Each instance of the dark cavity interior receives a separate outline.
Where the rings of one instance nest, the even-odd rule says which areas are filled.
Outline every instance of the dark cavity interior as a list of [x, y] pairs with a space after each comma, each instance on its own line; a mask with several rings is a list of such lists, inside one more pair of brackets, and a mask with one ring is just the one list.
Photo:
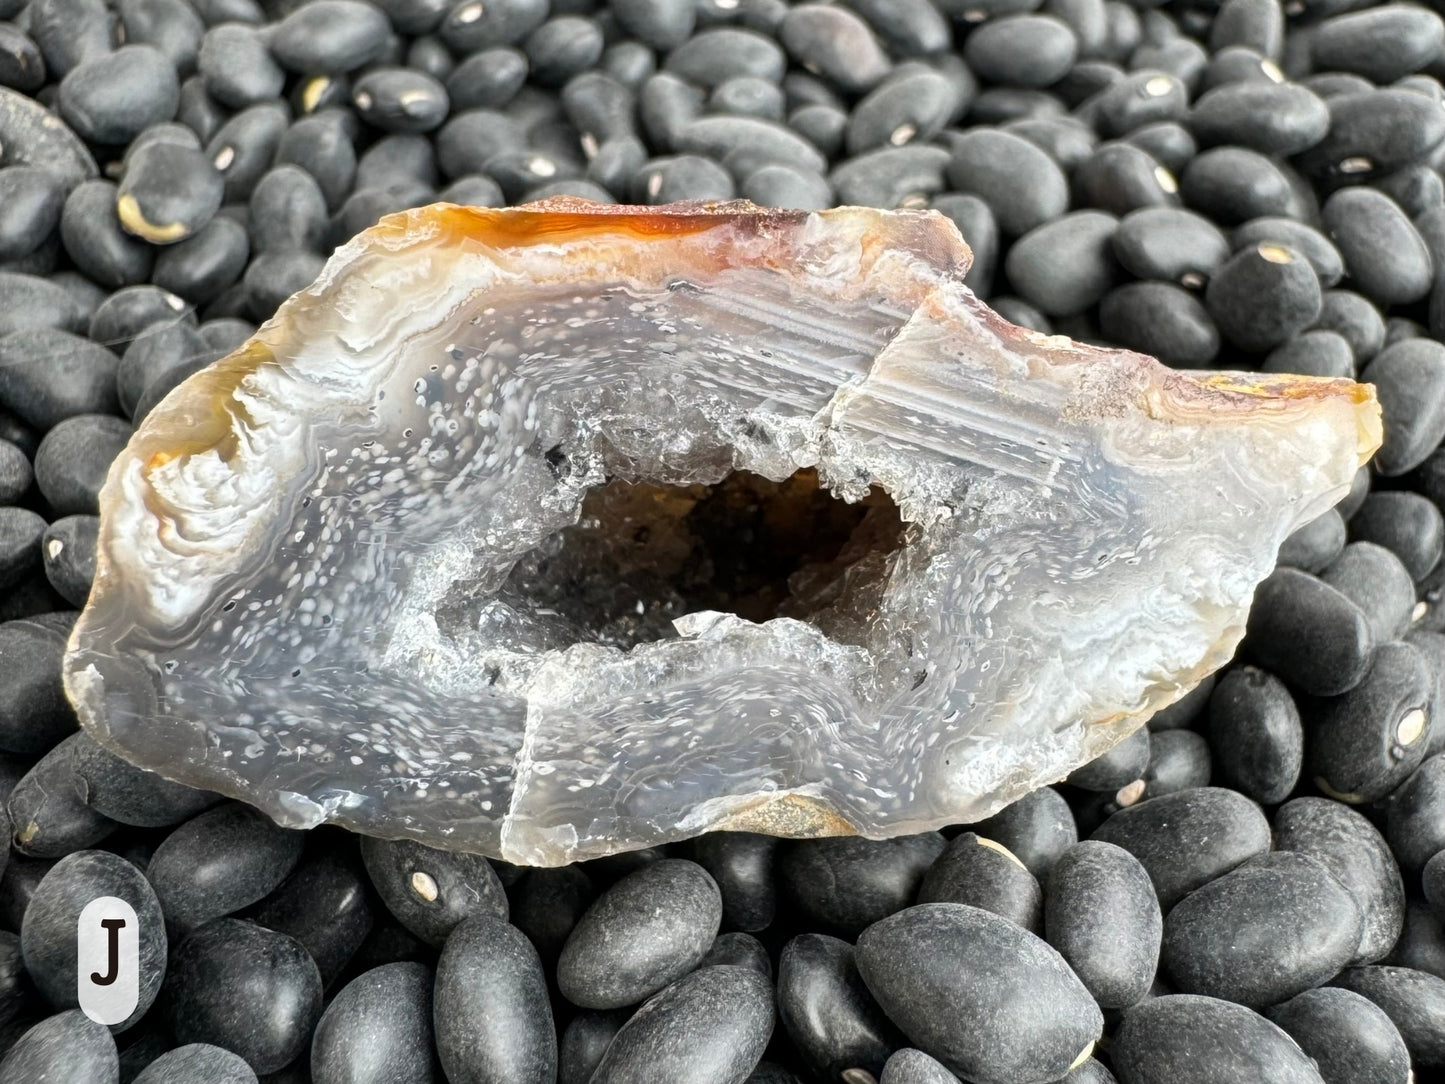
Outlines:
[[850, 611], [881, 594], [905, 531], [897, 507], [878, 486], [861, 502], [845, 503], [820, 486], [814, 470], [802, 470], [780, 483], [746, 471], [734, 472], [715, 485], [671, 486], [613, 480], [587, 493], [579, 522], [555, 534], [519, 561], [500, 592], [500, 602], [550, 629], [548, 648], [584, 641], [624, 647], [677, 635], [672, 620], [704, 609], [732, 613], [757, 623], [782, 616], [828, 624], [827, 613], [847, 607]]

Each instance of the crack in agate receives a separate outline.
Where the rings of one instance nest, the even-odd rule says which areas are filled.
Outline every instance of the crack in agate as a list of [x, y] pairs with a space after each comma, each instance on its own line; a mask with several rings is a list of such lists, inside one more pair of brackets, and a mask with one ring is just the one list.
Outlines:
[[[1286, 534], [1339, 499], [1380, 438], [1372, 390], [1345, 380], [1173, 372], [1144, 357], [1037, 335], [1005, 323], [961, 285], [970, 254], [950, 222], [928, 211], [773, 212], [738, 204], [613, 209], [562, 199], [512, 210], [430, 207], [392, 216], [336, 252], [315, 285], [293, 298], [236, 353], [188, 380], [152, 411], [112, 469], [104, 490], [96, 585], [66, 655], [66, 685], [86, 727], [108, 748], [169, 777], [245, 799], [293, 827], [326, 822], [527, 863], [556, 864], [726, 828], [799, 836], [853, 832], [881, 838], [978, 818], [1100, 753], [1229, 658], [1241, 635], [1250, 599]], [[744, 471], [760, 494], [812, 479], [842, 501], [886, 501], [894, 535], [852, 541], [846, 560], [815, 559], [788, 579], [800, 597], [761, 622], [709, 607], [688, 612], [682, 585], [618, 574], [614, 598], [599, 564], [643, 551], [580, 541], [614, 492], [625, 522], [670, 532], [692, 503], [738, 485]]]

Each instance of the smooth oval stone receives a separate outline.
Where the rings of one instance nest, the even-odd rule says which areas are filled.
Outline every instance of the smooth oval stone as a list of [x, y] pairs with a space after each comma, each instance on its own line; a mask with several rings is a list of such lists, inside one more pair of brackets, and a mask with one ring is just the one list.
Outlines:
[[778, 840], [774, 837], [752, 833], [716, 832], [697, 837], [693, 845], [693, 857], [712, 877], [717, 884], [722, 898], [723, 925], [746, 932], [757, 932], [771, 925], [775, 912], [775, 897], [773, 859]]
[[1295, 1043], [1287, 1033], [1250, 1009], [1214, 998], [1196, 995], [1178, 994], [1149, 999], [1127, 1010], [1110, 1047], [1111, 1062], [1122, 1084], [1220, 1084], [1249, 1081], [1253, 1084], [1321, 1084], [1321, 1078], [1313, 1062]]
[[154, 886], [169, 925], [181, 935], [215, 918], [233, 913], [265, 897], [281, 883], [299, 861], [306, 836], [301, 832], [279, 828], [261, 812], [239, 803], [230, 803], [199, 815], [174, 830], [157, 849], [148, 866], [147, 875]]
[[1360, 994], [1334, 986], [1306, 991], [1266, 1011], [1266, 1017], [1289, 1034], [1307, 1055], [1314, 1059], [1326, 1084], [1406, 1084], [1411, 1079], [1409, 1053], [1396, 1027], [1385, 1012]]
[[1377, 643], [1381, 645], [1404, 636], [1414, 620], [1415, 586], [1409, 572], [1399, 558], [1386, 548], [1370, 542], [1358, 541], [1347, 544], [1336, 559], [1320, 574], [1323, 581], [1353, 601], [1364, 614]]
[[275, 28], [269, 39], [271, 51], [284, 68], [294, 72], [308, 74], [330, 74], [351, 71], [376, 58], [384, 50], [390, 28], [384, 14], [373, 5], [355, 0], [314, 0], [291, 11]]
[[968, 36], [964, 44], [963, 55], [971, 70], [987, 81], [1002, 85], [1029, 87], [1047, 87], [1067, 74], [1078, 55], [1078, 39], [1067, 23], [1050, 15], [1017, 14], [986, 21]]
[[789, 9], [778, 28], [778, 39], [798, 63], [846, 93], [861, 93], [876, 85], [889, 71], [891, 64], [877, 39], [863, 20], [845, 8], [816, 3], [804, 3]]
[[904, 1048], [894, 1053], [884, 1065], [878, 1084], [953, 1084], [958, 1079], [940, 1062], [921, 1051], [911, 1048]]
[[1435, 676], [1422, 653], [1409, 643], [1385, 643], [1376, 652], [1374, 664], [1362, 682], [1347, 693], [1313, 705], [1307, 719], [1308, 771], [1318, 787], [1330, 796], [1354, 804], [1377, 800], [1392, 791], [1420, 764], [1426, 752], [1429, 723], [1428, 713], [1435, 688]]
[[1394, 944], [1402, 928], [1404, 909], [1404, 886], [1396, 863], [1381, 833], [1361, 814], [1338, 802], [1326, 798], [1301, 797], [1281, 805], [1275, 816], [1275, 846], [1281, 851], [1304, 853], [1321, 861], [1352, 895], [1363, 916], [1362, 936], [1351, 963], [1368, 963], [1382, 958]]
[[1409, 968], [1384, 966], [1366, 966], [1347, 969], [1330, 984], [1365, 996], [1387, 1014], [1400, 1032], [1415, 1067], [1432, 1068], [1445, 1067], [1445, 1029], [1440, 1026], [1445, 1016], [1445, 979]]
[[124, 1031], [144, 1015], [157, 998], [166, 970], [167, 940], [163, 917], [155, 894], [138, 868], [119, 856], [101, 851], [80, 851], [60, 860], [41, 880], [29, 902], [21, 930], [21, 945], [27, 973], [52, 1005], [62, 1009], [78, 1006], [77, 981], [78, 922], [85, 907], [99, 897], [117, 897], [134, 908], [138, 924], [138, 998], [135, 1008], [125, 1020], [112, 1026], [115, 1032]]
[[877, 1075], [902, 1038], [869, 992], [858, 970], [853, 946], [829, 935], [806, 933], [793, 938], [784, 947], [779, 959], [777, 994], [779, 1020], [805, 1063], [820, 1079], [837, 1080], [845, 1070], [854, 1069]]
[[12, 846], [20, 852], [37, 857], [58, 858], [94, 845], [120, 827], [85, 804], [84, 785], [71, 766], [71, 752], [81, 735], [74, 734], [59, 743], [31, 767], [10, 793], [7, 804], [9, 825], [13, 827]]
[[119, 1084], [119, 1064], [115, 1041], [107, 1028], [91, 1020], [77, 1009], [58, 1013], [35, 1024], [18, 1037], [0, 1061], [0, 1084]]
[[1000, 915], [1035, 933], [1041, 932], [1043, 894], [1038, 881], [1021, 861], [1000, 844], [970, 831], [954, 838], [929, 868], [920, 885], [916, 903], [950, 902], [970, 905]]
[[257, 1076], [244, 1059], [229, 1051], [213, 1045], [198, 1043], [186, 1045], [167, 1051], [148, 1063], [133, 1080], [131, 1084], [257, 1084]]
[[1319, 69], [1358, 73], [1377, 83], [1390, 83], [1427, 66], [1440, 52], [1445, 26], [1434, 12], [1410, 4], [1394, 3], [1377, 6], [1365, 11], [1348, 11], [1324, 20], [1309, 41], [1310, 54]]
[[1315, 576], [1297, 569], [1278, 568], [1258, 586], [1249, 618], [1245, 646], [1248, 653], [1265, 668], [1304, 693], [1333, 697], [1354, 688], [1364, 677], [1373, 661], [1376, 639], [1366, 615], [1350, 597]]
[[1038, 879], [1043, 880], [1059, 857], [1078, 840], [1077, 826], [1067, 802], [1054, 788], [1044, 786], [1010, 804], [986, 820], [972, 826], [979, 835], [997, 842], [1008, 849]]
[[918, 1048], [936, 1058], [954, 1072], [980, 1084], [1009, 1084], [1024, 1080], [1045, 1080], [1060, 1076], [1089, 1052], [1103, 1029], [1102, 1013], [1090, 994], [1054, 948], [1008, 920], [979, 909], [958, 904], [938, 903], [910, 907], [869, 927], [859, 938], [856, 953], [859, 970], [878, 1003]]
[[1162, 934], [1160, 906], [1147, 872], [1135, 856], [1112, 844], [1091, 840], [1078, 843], [1063, 853], [1049, 874], [1045, 894], [1044, 928], [1047, 941], [1060, 953], [1102, 1008], [1117, 1009], [1135, 1004], [1147, 994], [1158, 964]]
[[845, 936], [854, 936], [868, 925], [903, 908], [913, 900], [925, 872], [942, 851], [946, 842], [935, 832], [878, 841], [851, 836], [785, 842], [779, 848], [776, 867], [780, 896], [794, 905], [807, 922]]
[[[311, 1045], [310, 1065], [312, 1084], [380, 1084], [402, 1080], [419, 1084], [428, 1084], [435, 1079], [432, 1028], [433, 977], [430, 968], [415, 962], [399, 962], [372, 969], [352, 980], [338, 992], [318, 1021]], [[461, 1084], [465, 1077], [453, 1076], [454, 1084]]]
[[709, 90], [730, 78], [743, 75], [751, 75], [774, 81], [780, 81], [786, 68], [786, 57], [777, 43], [769, 37], [750, 30], [731, 27], [716, 27], [697, 33], [669, 53], [664, 65], [666, 71]]
[[518, 929], [496, 916], [480, 915], [465, 920], [451, 932], [437, 966], [435, 1014], [437, 1048], [448, 1079], [454, 1084], [549, 1084], [556, 1079], [558, 1059], [557, 1042], [542, 964], [534, 947]]
[[1362, 915], [1351, 894], [1320, 861], [1302, 853], [1279, 852], [1258, 857], [1191, 893], [1171, 910], [1164, 924], [1163, 963], [1177, 989], [1260, 1008], [1282, 1001], [1334, 977], [1355, 954], [1362, 932]]
[[[305, 859], [279, 887], [256, 906], [250, 917], [258, 924], [296, 938], [316, 962], [324, 986], [330, 986], [373, 929], [373, 912], [354, 844], [349, 843], [344, 847], [330, 847]], [[320, 840], [332, 841], [322, 834]]]
[[1217, 787], [1202, 787], [1153, 798], [1113, 813], [1090, 838], [1114, 844], [1135, 855], [1148, 873], [1162, 907], [1166, 912], [1187, 895], [1270, 847], [1270, 827], [1258, 805], [1237, 792]]
[[296, 939], [241, 920], [224, 918], [205, 925], [186, 939], [173, 954], [165, 985], [167, 1018], [177, 1039], [182, 1043], [203, 1042], [220, 1046], [241, 1055], [258, 1074], [272, 1073], [288, 1065], [303, 1052], [322, 1011], [322, 985], [315, 963]]
[[74, 131], [83, 138], [98, 144], [125, 144], [151, 125], [172, 119], [179, 103], [179, 84], [174, 67], [161, 52], [148, 45], [132, 43], [111, 52], [89, 57], [67, 73], [61, 83], [56, 103], [58, 110]]
[[613, 885], [587, 911], [569, 937], [558, 962], [557, 983], [564, 997], [583, 1008], [618, 1008], [637, 1003], [690, 971], [708, 950], [720, 926], [723, 905], [717, 885], [701, 866], [685, 860], [665, 859], [641, 868]]
[[34, 327], [16, 330], [0, 339], [0, 404], [26, 423], [45, 431], [66, 419], [80, 415], [117, 412], [119, 405], [115, 388], [117, 365], [116, 356], [102, 345], [58, 328]]
[[386, 841], [367, 837], [361, 840], [361, 854], [371, 881], [392, 915], [420, 939], [439, 947], [457, 924], [472, 915], [489, 914], [505, 919], [509, 909], [504, 891], [490, 863], [479, 855], [443, 851], [410, 841]]
[[1298, 781], [1304, 758], [1304, 730], [1293, 698], [1284, 684], [1268, 672], [1252, 667], [1234, 667], [1216, 683], [1209, 707], [1208, 731], [1214, 766], [1222, 783], [1265, 805], [1275, 805], [1287, 798]]
[[774, 1015], [771, 984], [753, 969], [736, 967], [708, 967], [690, 973], [663, 989], [634, 1013], [612, 1039], [589, 1084], [633, 1084], [644, 1079], [687, 1081], [697, 1084], [727, 1084], [742, 1079], [759, 1061], [773, 1029]]

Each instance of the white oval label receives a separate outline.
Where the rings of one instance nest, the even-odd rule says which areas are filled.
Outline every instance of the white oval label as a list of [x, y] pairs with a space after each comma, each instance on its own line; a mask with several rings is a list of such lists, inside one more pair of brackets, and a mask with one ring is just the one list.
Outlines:
[[137, 916], [133, 908], [123, 899], [107, 896], [94, 899], [80, 913], [77, 930], [77, 992], [80, 1009], [93, 1021], [108, 1026], [123, 1023], [135, 1010], [139, 997], [139, 933]]

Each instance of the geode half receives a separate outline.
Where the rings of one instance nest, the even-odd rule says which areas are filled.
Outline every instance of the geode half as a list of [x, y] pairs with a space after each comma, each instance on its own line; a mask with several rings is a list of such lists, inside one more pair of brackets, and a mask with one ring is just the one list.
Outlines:
[[98, 741], [145, 768], [252, 802], [291, 827], [333, 823], [528, 864], [555, 864], [723, 829], [884, 837], [977, 818], [1102, 752], [1230, 657], [1283, 537], [1340, 498], [1381, 435], [1372, 389], [1345, 380], [1170, 371], [1148, 358], [1027, 332], [1000, 319], [961, 284], [971, 255], [949, 220], [928, 211], [777, 212], [739, 203], [628, 209], [561, 199], [505, 211], [438, 205], [391, 216], [335, 253], [321, 276], [234, 354], [189, 379], [151, 412], [113, 467], [104, 490], [96, 583], [65, 660], [67, 690]]

